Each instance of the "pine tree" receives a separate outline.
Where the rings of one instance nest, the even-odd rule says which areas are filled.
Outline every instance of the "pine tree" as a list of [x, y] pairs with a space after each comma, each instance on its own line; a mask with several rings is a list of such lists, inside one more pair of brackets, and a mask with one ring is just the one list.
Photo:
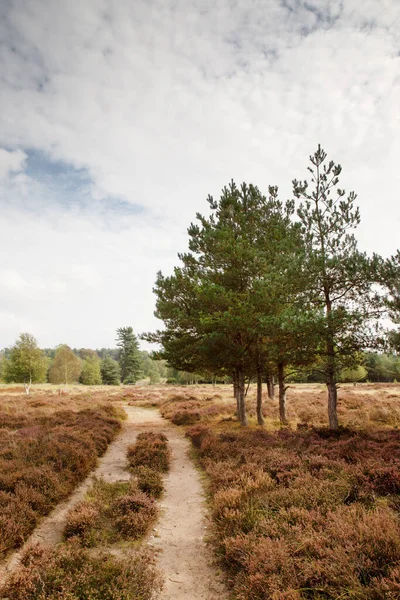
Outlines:
[[110, 356], [105, 356], [101, 363], [100, 370], [101, 368], [101, 373], [102, 383], [105, 385], [120, 385], [121, 381], [121, 371], [119, 363]]
[[132, 327], [122, 327], [117, 329], [117, 345], [119, 349], [118, 361], [121, 368], [121, 376], [122, 382], [128, 384], [135, 383], [141, 376], [141, 359], [139, 349], [138, 341], [135, 335], [134, 335]]
[[307, 292], [308, 302], [325, 312], [318, 333], [323, 343], [321, 350], [325, 380], [328, 392], [328, 410], [329, 424], [332, 429], [338, 429], [337, 402], [337, 383], [341, 369], [355, 364], [355, 357], [359, 351], [373, 343], [370, 323], [379, 316], [383, 306], [383, 298], [375, 284], [382, 282], [383, 259], [376, 255], [371, 258], [358, 250], [356, 239], [353, 232], [360, 222], [359, 209], [355, 207], [356, 194], [352, 191], [346, 196], [346, 192], [338, 187], [341, 166], [331, 161], [327, 164], [325, 151], [319, 145], [317, 151], [310, 158], [312, 166], [307, 168], [311, 175], [312, 191], [307, 181], [293, 180], [293, 192], [296, 198], [302, 199], [298, 212], [304, 235], [306, 248], [305, 261], [305, 270], [308, 274]]
[[265, 306], [261, 310], [254, 303], [255, 294], [261, 297], [274, 284], [272, 264], [275, 258], [286, 248], [285, 235], [293, 208], [293, 203], [282, 204], [277, 198], [277, 188], [269, 187], [269, 198], [264, 197], [256, 186], [243, 184], [238, 188], [233, 181], [224, 189], [218, 201], [208, 197], [211, 214], [208, 218], [197, 213], [197, 223], [189, 226], [189, 252], [179, 256], [184, 265], [175, 268], [173, 276], [168, 277], [158, 274], [155, 291], [157, 298], [155, 315], [164, 321], [165, 329], [154, 334], [147, 334], [145, 339], [160, 343], [163, 349], [157, 354], [177, 369], [194, 373], [199, 372], [232, 377], [237, 405], [237, 415], [244, 426], [247, 422], [245, 403], [245, 378], [249, 379], [255, 372], [257, 349], [260, 343], [260, 315]]

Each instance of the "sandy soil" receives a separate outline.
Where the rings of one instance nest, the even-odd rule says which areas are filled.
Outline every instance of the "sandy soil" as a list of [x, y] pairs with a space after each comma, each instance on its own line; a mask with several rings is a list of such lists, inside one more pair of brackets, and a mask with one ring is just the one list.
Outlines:
[[122, 431], [100, 460], [98, 466], [75, 491], [67, 500], [59, 504], [42, 522], [28, 539], [22, 549], [12, 555], [0, 567], [0, 581], [7, 577], [18, 566], [22, 552], [26, 546], [38, 542], [52, 547], [61, 541], [67, 512], [82, 499], [91, 485], [93, 476], [100, 477], [111, 482], [129, 479], [129, 473], [125, 470], [127, 446], [134, 442], [140, 431], [151, 429], [161, 429], [168, 437], [172, 458], [171, 470], [165, 477], [165, 491], [161, 504], [161, 517], [153, 533], [147, 543], [157, 551], [159, 567], [164, 576], [165, 586], [158, 600], [218, 600], [224, 600], [229, 597], [211, 562], [212, 553], [205, 544], [204, 537], [207, 532], [206, 510], [203, 490], [200, 476], [189, 456], [190, 443], [178, 428], [169, 424], [156, 411], [138, 407], [123, 405], [128, 417], [124, 423]]
[[190, 443], [177, 428], [165, 428], [173, 456], [172, 467], [165, 481], [165, 494], [161, 504], [163, 512], [156, 531], [157, 535], [150, 543], [160, 552], [159, 565], [165, 576], [165, 587], [159, 598], [161, 600], [218, 600], [228, 599], [227, 593], [211, 562], [212, 554], [205, 544], [204, 537], [207, 533], [206, 510], [204, 500], [204, 492], [201, 484], [200, 475], [189, 456]]

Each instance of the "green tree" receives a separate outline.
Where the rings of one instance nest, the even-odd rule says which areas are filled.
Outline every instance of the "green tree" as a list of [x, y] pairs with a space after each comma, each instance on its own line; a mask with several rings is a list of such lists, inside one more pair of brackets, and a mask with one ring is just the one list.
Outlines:
[[78, 382], [82, 367], [82, 361], [74, 353], [68, 345], [62, 345], [57, 348], [53, 362], [49, 370], [49, 382], [55, 384], [66, 384]]
[[5, 369], [6, 360], [5, 358], [5, 354], [4, 350], [1, 350], [0, 353], [0, 381], [3, 381]]
[[120, 385], [121, 381], [121, 369], [119, 363], [110, 356], [105, 356], [101, 361], [101, 367], [100, 365], [102, 382], [105, 385]]
[[160, 382], [161, 378], [160, 373], [154, 360], [153, 363], [149, 370], [148, 377], [149, 375], [150, 384], [156, 384]]
[[26, 394], [29, 395], [32, 382], [45, 382], [48, 362], [42, 350], [38, 348], [36, 339], [30, 333], [22, 333], [10, 351], [9, 356], [5, 363], [4, 378], [6, 382], [24, 383]]
[[82, 384], [87, 385], [101, 385], [102, 379], [100, 368], [100, 361], [98, 357], [93, 355], [87, 355], [83, 360], [82, 365], [82, 369], [79, 380]]
[[367, 378], [368, 373], [366, 368], [362, 365], [356, 365], [355, 367], [343, 369], [340, 375], [340, 380], [344, 382], [356, 383], [363, 381]]
[[328, 408], [329, 426], [333, 429], [338, 429], [337, 402], [337, 382], [342, 368], [354, 364], [354, 356], [361, 350], [371, 345], [374, 339], [370, 325], [380, 314], [383, 301], [374, 284], [380, 282], [383, 260], [376, 255], [371, 258], [357, 249], [357, 243], [353, 232], [360, 221], [359, 209], [354, 206], [356, 194], [352, 191], [345, 198], [345, 191], [338, 187], [341, 166], [331, 161], [327, 164], [325, 152], [319, 145], [317, 151], [310, 157], [311, 165], [308, 169], [311, 175], [312, 191], [306, 181], [293, 180], [293, 192], [295, 197], [302, 200], [298, 209], [298, 215], [302, 224], [306, 247], [305, 266], [309, 276], [307, 285], [308, 301], [318, 308], [324, 308], [324, 317], [319, 332], [323, 345], [321, 351], [324, 361], [324, 373], [328, 394]]
[[119, 349], [118, 361], [121, 368], [121, 378], [123, 383], [135, 383], [141, 376], [141, 359], [139, 349], [138, 341], [135, 335], [134, 335], [132, 327], [122, 327], [117, 329], [117, 345]]
[[277, 200], [277, 188], [269, 187], [269, 198], [262, 195], [257, 186], [242, 184], [239, 189], [233, 182], [223, 189], [219, 201], [208, 198], [211, 214], [207, 217], [197, 214], [197, 224], [192, 224], [189, 229], [189, 252], [179, 256], [184, 266], [176, 267], [172, 276], [165, 277], [159, 272], [156, 283], [156, 316], [164, 321], [165, 329], [154, 334], [146, 334], [145, 339], [162, 344], [162, 350], [156, 354], [178, 370], [193, 373], [208, 373], [223, 377], [229, 374], [233, 381], [239, 419], [244, 426], [247, 422], [245, 403], [245, 381], [255, 373], [257, 347], [260, 342], [259, 315], [263, 313], [254, 305], [253, 299], [256, 292], [260, 298], [267, 288], [274, 284], [272, 262], [285, 246], [280, 240], [289, 224], [294, 204], [289, 202], [285, 206]]

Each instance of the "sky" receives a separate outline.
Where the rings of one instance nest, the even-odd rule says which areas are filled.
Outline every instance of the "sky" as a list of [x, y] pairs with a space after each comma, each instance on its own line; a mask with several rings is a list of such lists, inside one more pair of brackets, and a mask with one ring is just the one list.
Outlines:
[[341, 188], [357, 191], [362, 220], [357, 235], [361, 249], [389, 256], [399, 248], [400, 204], [400, 5], [398, 0], [217, 0], [0, 0], [0, 348], [12, 345], [21, 332], [33, 333], [42, 348], [65, 343], [73, 347], [114, 347], [116, 327], [131, 325], [137, 334], [161, 327], [153, 315], [156, 300], [152, 292], [157, 272], [170, 273], [187, 244], [187, 229], [197, 212], [207, 213], [207, 195], [217, 196], [229, 180], [252, 182], [265, 192], [268, 185], [278, 185], [282, 200], [291, 197], [291, 180], [307, 178], [308, 157], [320, 142], [330, 158], [342, 165]]

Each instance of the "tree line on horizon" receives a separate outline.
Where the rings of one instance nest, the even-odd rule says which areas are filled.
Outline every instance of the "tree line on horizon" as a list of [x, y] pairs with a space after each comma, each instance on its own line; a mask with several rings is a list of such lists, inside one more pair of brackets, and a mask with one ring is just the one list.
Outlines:
[[21, 334], [12, 347], [4, 350], [0, 356], [0, 379], [7, 383], [23, 383], [28, 394], [32, 383], [41, 383], [46, 382], [66, 385], [79, 382], [85, 385], [105, 385], [134, 384], [142, 378], [149, 378], [151, 383], [157, 383], [165, 375], [166, 368], [163, 361], [155, 361], [150, 357], [148, 352], [139, 350], [138, 340], [131, 327], [122, 327], [117, 329], [117, 347], [94, 350], [85, 348], [77, 349], [72, 349], [65, 343], [54, 348], [40, 349], [34, 336], [28, 333]]
[[297, 374], [318, 373], [326, 385], [329, 427], [338, 429], [337, 397], [338, 383], [343, 372], [356, 369], [362, 360], [363, 352], [380, 353], [391, 346], [400, 349], [399, 331], [386, 332], [382, 320], [389, 317], [398, 325], [400, 312], [400, 252], [387, 260], [375, 253], [370, 256], [359, 250], [354, 232], [360, 222], [359, 208], [355, 206], [356, 194], [339, 188], [340, 165], [328, 160], [320, 145], [310, 157], [309, 181], [293, 180], [293, 199], [283, 202], [278, 198], [278, 187], [270, 186], [266, 197], [254, 184], [237, 186], [233, 181], [223, 189], [219, 200], [208, 196], [209, 216], [196, 213], [196, 221], [188, 228], [189, 252], [177, 255], [181, 263], [169, 277], [158, 273], [154, 291], [156, 295], [156, 316], [164, 322], [164, 328], [141, 337], [160, 346], [155, 355], [176, 369], [192, 373], [201, 372], [232, 379], [238, 417], [242, 425], [247, 425], [246, 388], [251, 379], [257, 380], [257, 420], [262, 425], [262, 388], [264, 380], [271, 387], [272, 377], [278, 381], [280, 421], [285, 425], [287, 381]]

